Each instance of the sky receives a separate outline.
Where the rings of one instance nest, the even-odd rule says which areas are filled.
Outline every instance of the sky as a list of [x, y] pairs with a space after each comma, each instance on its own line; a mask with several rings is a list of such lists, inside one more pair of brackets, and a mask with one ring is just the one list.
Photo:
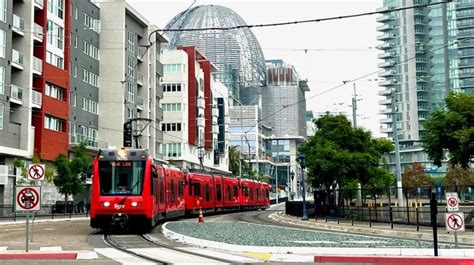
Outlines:
[[[256, 28], [252, 29], [263, 50], [265, 59], [282, 59], [287, 63], [292, 64], [300, 75], [300, 79], [307, 79], [311, 91], [306, 94], [307, 102], [307, 108], [315, 113], [329, 111], [345, 112], [352, 120], [352, 107], [350, 107], [354, 91], [352, 83], [341, 86], [343, 81], [356, 79], [363, 77], [355, 82], [358, 98], [357, 122], [359, 126], [372, 131], [375, 137], [383, 136], [379, 131], [380, 125], [378, 120], [382, 117], [378, 114], [380, 107], [377, 102], [383, 98], [378, 95], [377, 74], [379, 61], [376, 56], [381, 52], [374, 48], [381, 43], [377, 42], [376, 19], [380, 14], [356, 18], [340, 19], [324, 22], [274, 27]], [[273, 1], [269, 0], [216, 0], [212, 1], [196, 0], [193, 6], [211, 4], [224, 6], [233, 10], [242, 17], [247, 24], [258, 24], [304, 20], [371, 12], [382, 6], [382, 1], [338, 0]], [[157, 0], [126, 0], [131, 6], [146, 18], [150, 23], [162, 28], [176, 15], [192, 4], [193, 0], [177, 0], [173, 1]]]

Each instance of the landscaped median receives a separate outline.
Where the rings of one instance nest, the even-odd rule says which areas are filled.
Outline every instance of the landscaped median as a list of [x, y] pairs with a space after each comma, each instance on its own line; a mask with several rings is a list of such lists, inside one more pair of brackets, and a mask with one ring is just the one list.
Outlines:
[[[167, 222], [162, 228], [165, 235], [169, 237], [188, 244], [230, 251], [282, 254], [325, 255], [369, 255], [392, 256], [429, 256], [433, 255], [432, 243], [424, 241], [352, 234], [343, 232], [321, 231], [285, 228], [273, 226], [253, 224], [242, 222], [213, 222], [199, 223], [192, 221]], [[474, 249], [451, 249], [453, 245], [440, 244], [440, 256], [474, 257]]]

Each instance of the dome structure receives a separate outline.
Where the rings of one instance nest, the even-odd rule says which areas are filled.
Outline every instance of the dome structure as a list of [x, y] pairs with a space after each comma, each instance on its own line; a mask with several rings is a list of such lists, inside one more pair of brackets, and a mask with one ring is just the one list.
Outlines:
[[[225, 30], [173, 31], [168, 31], [167, 33], [170, 39], [168, 46], [169, 49], [174, 49], [179, 46], [194, 46], [216, 65], [219, 69], [219, 73], [216, 74], [216, 78], [227, 86], [232, 94], [237, 97], [245, 93], [247, 87], [249, 92], [253, 91], [257, 88], [265, 85], [266, 81], [266, 68], [264, 56], [261, 48], [255, 36], [249, 28], [241, 28], [241, 29]], [[188, 29], [230, 27], [246, 25], [245, 21], [236, 13], [232, 9], [217, 5], [200, 5], [176, 15], [166, 26], [166, 29]], [[249, 97], [246, 94], [244, 98]]]

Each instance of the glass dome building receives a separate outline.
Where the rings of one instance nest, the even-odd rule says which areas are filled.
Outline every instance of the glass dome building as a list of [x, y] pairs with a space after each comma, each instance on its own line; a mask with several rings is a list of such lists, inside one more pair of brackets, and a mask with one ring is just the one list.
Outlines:
[[[259, 93], [260, 88], [266, 84], [266, 68], [264, 56], [261, 48], [255, 36], [250, 29], [245, 28], [230, 30], [211, 30], [213, 29], [194, 31], [167, 31], [170, 41], [166, 48], [173, 49], [179, 46], [194, 46], [216, 65], [220, 69], [216, 75], [216, 79], [223, 83], [229, 88], [229, 92], [235, 97], [240, 98], [244, 103], [253, 97], [254, 93]], [[178, 14], [166, 25], [166, 29], [186, 29], [232, 27], [242, 25], [246, 25], [245, 21], [236, 13], [232, 9], [217, 5], [200, 5]]]

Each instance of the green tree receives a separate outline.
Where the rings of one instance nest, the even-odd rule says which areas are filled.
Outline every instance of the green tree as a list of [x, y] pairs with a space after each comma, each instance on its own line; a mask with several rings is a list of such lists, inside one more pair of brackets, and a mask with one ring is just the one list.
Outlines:
[[91, 174], [91, 169], [92, 157], [88, 154], [86, 149], [85, 144], [81, 143], [76, 148], [74, 152], [74, 156], [72, 160], [69, 160], [67, 156], [63, 154], [59, 154], [54, 160], [53, 163], [56, 170], [56, 174], [53, 179], [54, 185], [58, 188], [59, 192], [65, 196], [65, 205], [67, 205], [67, 201], [68, 195], [74, 195], [82, 193], [84, 189], [83, 181], [87, 175]]
[[440, 166], [446, 154], [449, 156], [449, 161], [451, 165], [459, 164], [464, 168], [468, 168], [474, 157], [474, 94], [467, 94], [452, 92], [445, 99], [446, 105], [446, 109], [437, 109], [432, 112], [430, 118], [424, 124], [426, 132], [422, 141], [423, 147], [429, 156], [434, 162], [435, 165]]
[[229, 147], [229, 171], [231, 171], [234, 175], [239, 176], [240, 172], [240, 163], [242, 167], [242, 173], [248, 172], [247, 171], [248, 167], [246, 162], [245, 160], [240, 158], [240, 152], [237, 145], [236, 145]]
[[472, 170], [468, 168], [464, 168], [463, 169], [461, 165], [450, 165], [446, 176], [444, 179], [443, 183], [445, 186], [452, 187], [465, 187], [470, 186], [474, 184], [474, 175]]
[[335, 116], [327, 115], [315, 120], [317, 130], [314, 136], [310, 136], [305, 144], [300, 147], [299, 151], [305, 154], [306, 158], [306, 165], [308, 172], [308, 181], [314, 188], [335, 186], [336, 183], [340, 187], [353, 184], [353, 180], [357, 180], [365, 187], [382, 187], [393, 183], [394, 177], [385, 170], [380, 165], [382, 155], [393, 150], [393, 146], [388, 140], [372, 138], [371, 133], [360, 128], [354, 129], [345, 116], [341, 115]]

